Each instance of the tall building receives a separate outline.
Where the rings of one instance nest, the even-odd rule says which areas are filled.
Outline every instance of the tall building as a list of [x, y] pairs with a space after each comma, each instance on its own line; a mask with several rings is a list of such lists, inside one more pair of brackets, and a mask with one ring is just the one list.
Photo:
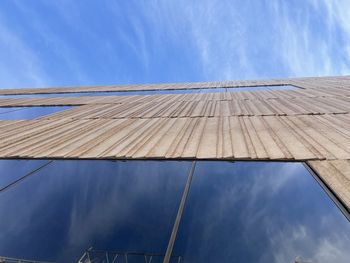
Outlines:
[[0, 90], [0, 262], [45, 262], [329, 262], [349, 262], [350, 226], [350, 77], [336, 77], [170, 84], [50, 88]]

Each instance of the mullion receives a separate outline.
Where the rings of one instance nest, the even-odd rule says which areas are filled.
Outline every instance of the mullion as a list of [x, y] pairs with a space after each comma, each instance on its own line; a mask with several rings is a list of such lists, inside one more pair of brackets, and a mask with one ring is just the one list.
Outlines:
[[189, 172], [187, 180], [182, 197], [180, 203], [176, 218], [174, 223], [171, 235], [168, 244], [165, 256], [164, 257], [163, 263], [169, 263], [171, 258], [173, 249], [178, 231], [183, 214], [190, 188], [195, 169], [196, 163], [197, 162], [193, 160], [191, 169]]
[[16, 180], [1, 188], [0, 190], [0, 194], [6, 190], [7, 190], [12, 187], [19, 183], [21, 181], [34, 174], [43, 168], [47, 166], [53, 162], [54, 161], [48, 161], [48, 162], [39, 167], [23, 176]]

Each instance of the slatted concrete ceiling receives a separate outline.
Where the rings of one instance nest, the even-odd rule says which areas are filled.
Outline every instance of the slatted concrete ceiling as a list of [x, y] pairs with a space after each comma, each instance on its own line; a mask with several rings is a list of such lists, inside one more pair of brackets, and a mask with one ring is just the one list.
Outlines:
[[143, 85], [80, 87], [33, 89], [1, 90], [0, 94], [18, 94], [150, 90], [254, 86], [259, 85], [294, 85], [299, 88], [295, 90], [272, 90], [260, 91], [161, 95], [60, 97], [44, 98], [0, 98], [0, 107], [72, 105], [77, 107], [68, 110], [34, 120], [0, 121], [0, 158], [93, 158], [132, 159], [157, 158], [161, 159], [182, 158], [244, 160], [268, 160], [307, 161], [312, 168], [350, 209], [350, 77], [309, 78], [259, 81], [249, 81]]

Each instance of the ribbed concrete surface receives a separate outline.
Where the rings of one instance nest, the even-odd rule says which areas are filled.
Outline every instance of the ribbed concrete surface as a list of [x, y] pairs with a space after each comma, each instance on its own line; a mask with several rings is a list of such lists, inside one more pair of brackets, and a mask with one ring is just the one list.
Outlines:
[[294, 99], [246, 100], [229, 100], [185, 101], [163, 100], [162, 97], [159, 101], [153, 100], [141, 102], [136, 102], [113, 104], [92, 104], [84, 106], [59, 114], [54, 115], [57, 118], [82, 118], [86, 119], [97, 118], [163, 118], [190, 117], [208, 117], [241, 116], [278, 116], [336, 114], [342, 114], [349, 113], [350, 107], [350, 98], [317, 98], [313, 99], [305, 98]]
[[347, 115], [316, 115], [294, 116], [248, 116], [185, 118], [119, 119], [69, 119], [35, 120], [16, 122], [1, 122], [0, 151], [1, 157], [15, 157], [100, 158], [211, 158], [264, 159], [299, 160], [322, 159], [350, 159], [350, 119]]
[[350, 100], [350, 87], [345, 87], [341, 88], [332, 87], [330, 88], [302, 88], [295, 90], [256, 91], [254, 92], [234, 92], [212, 93], [184, 94], [158, 95], [146, 95], [142, 96], [138, 95], [132, 96], [95, 96], [71, 97], [59, 97], [59, 93], [56, 98], [21, 98], [17, 99], [11, 98], [10, 99], [0, 98], [0, 107], [15, 106], [25, 106], [30, 105], [34, 106], [47, 105], [74, 105], [97, 104], [110, 104], [131, 103], [140, 102], [138, 103], [177, 101], [175, 102], [196, 101], [239, 101], [239, 102], [248, 100], [269, 102], [274, 100], [291, 102], [294, 103], [295, 101], [301, 103], [316, 99], [322, 103], [326, 102], [326, 99], [331, 99], [330, 103], [340, 100], [340, 103], [344, 103], [348, 104]]
[[265, 85], [294, 85], [301, 88], [294, 90], [286, 90], [243, 92], [134, 96], [98, 96], [43, 98], [0, 99], [0, 107], [51, 105], [76, 105], [73, 109], [34, 120], [12, 121], [0, 121], [0, 158], [119, 158], [190, 158], [248, 160], [301, 160], [306, 161], [350, 209], [350, 77], [328, 77], [262, 81], [247, 81], [146, 85], [110, 86], [69, 88], [2, 90], [0, 94], [29, 94], [38, 93], [75, 92], [181, 89]]
[[49, 93], [90, 92], [113, 91], [123, 91], [146, 90], [156, 90], [165, 89], [167, 90], [184, 89], [215, 88], [218, 87], [237, 86], [235, 87], [246, 86], [269, 85], [278, 85], [289, 84], [284, 80], [263, 80], [259, 81], [236, 81], [214, 82], [183, 83], [151, 84], [122, 85], [104, 86], [67, 87], [63, 87], [53, 88], [55, 87], [47, 88], [33, 89], [29, 88], [25, 89], [8, 89], [0, 90], [0, 95], [3, 94], [11, 95], [12, 94], [32, 94], [43, 93], [41, 94]]

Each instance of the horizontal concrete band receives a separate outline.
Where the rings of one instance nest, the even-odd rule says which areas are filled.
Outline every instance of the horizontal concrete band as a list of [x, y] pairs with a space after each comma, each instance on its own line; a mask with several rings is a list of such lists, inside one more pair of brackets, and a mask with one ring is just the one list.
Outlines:
[[32, 89], [0, 91], [0, 94], [19, 94], [91, 91], [181, 89], [237, 86], [272, 85], [287, 84], [297, 86], [301, 89], [248, 92], [233, 92], [198, 94], [157, 95], [143, 96], [125, 96], [41, 98], [0, 99], [0, 107], [33, 106], [74, 105], [78, 107], [34, 120], [0, 121], [0, 158], [32, 158], [145, 159], [149, 158], [170, 159], [186, 158], [197, 159], [260, 160], [306, 161], [349, 209], [350, 203], [350, 77], [328, 77], [279, 80], [172, 84], [148, 85], [109, 86], [45, 89]]

